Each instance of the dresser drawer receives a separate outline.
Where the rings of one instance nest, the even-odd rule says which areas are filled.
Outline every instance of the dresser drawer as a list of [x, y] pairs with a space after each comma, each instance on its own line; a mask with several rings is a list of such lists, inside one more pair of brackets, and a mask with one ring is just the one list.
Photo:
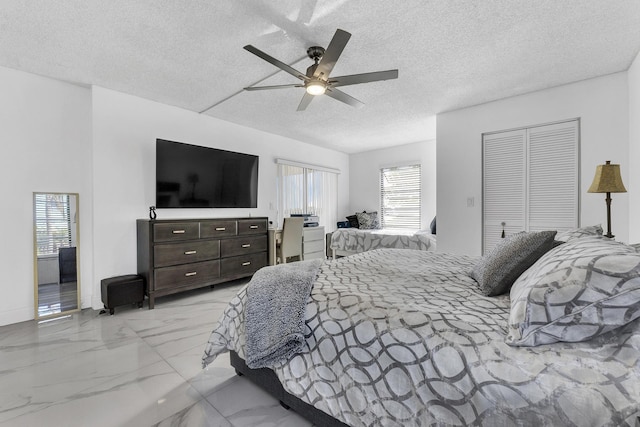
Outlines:
[[324, 227], [307, 227], [303, 228], [303, 238], [305, 242], [310, 241], [323, 240], [323, 242], [325, 238], [324, 233]]
[[175, 243], [159, 244], [154, 247], [154, 267], [162, 267], [216, 259], [220, 257], [220, 240], [200, 240], [194, 241]]
[[304, 260], [317, 259], [325, 259], [325, 256], [324, 251], [319, 251], [315, 252], [307, 253], [305, 251], [303, 258]]
[[267, 229], [267, 221], [263, 219], [241, 219], [237, 221], [238, 223], [238, 234], [240, 235], [259, 234], [266, 233]]
[[176, 222], [174, 223], [162, 223], [153, 225], [153, 236], [155, 242], [175, 241], [197, 239], [199, 238], [199, 222]]
[[212, 220], [210, 221], [204, 221], [200, 222], [200, 238], [207, 238], [228, 237], [237, 235], [237, 220]]
[[169, 267], [157, 268], [154, 272], [154, 284], [155, 290], [175, 288], [200, 284], [205, 284], [209, 282], [217, 280], [220, 276], [220, 260], [201, 262]]
[[241, 276], [250, 275], [259, 269], [267, 265], [267, 252], [259, 253], [221, 259], [221, 277], [234, 276]]
[[325, 242], [321, 240], [307, 241], [305, 240], [303, 243], [303, 251], [305, 256], [305, 258], [308, 253], [317, 252], [323, 252], [325, 247]]
[[258, 236], [253, 236], [239, 237], [232, 239], [225, 239], [220, 241], [221, 248], [220, 252], [222, 257], [228, 257], [266, 251], [268, 246], [268, 240], [266, 235], [262, 235]]

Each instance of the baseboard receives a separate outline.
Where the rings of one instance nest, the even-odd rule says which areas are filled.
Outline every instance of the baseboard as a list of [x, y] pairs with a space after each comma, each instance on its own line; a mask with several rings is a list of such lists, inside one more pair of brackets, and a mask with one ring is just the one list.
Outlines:
[[23, 307], [15, 309], [11, 309], [4, 311], [0, 312], [0, 326], [3, 326], [26, 321], [33, 320], [34, 318], [34, 309], [33, 305], [28, 307]]

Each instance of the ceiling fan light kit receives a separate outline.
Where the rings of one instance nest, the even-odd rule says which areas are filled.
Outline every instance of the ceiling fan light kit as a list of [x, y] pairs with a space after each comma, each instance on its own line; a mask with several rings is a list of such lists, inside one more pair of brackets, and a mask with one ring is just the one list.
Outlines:
[[354, 107], [360, 107], [364, 105], [362, 102], [341, 91], [337, 87], [392, 79], [396, 79], [398, 75], [398, 69], [350, 75], [330, 78], [330, 74], [351, 36], [348, 32], [338, 28], [326, 50], [319, 46], [312, 46], [307, 49], [307, 54], [315, 63], [306, 69], [306, 73], [302, 73], [251, 45], [247, 45], [243, 48], [286, 72], [303, 81], [303, 84], [293, 84], [269, 86], [258, 86], [244, 87], [246, 91], [276, 89], [294, 87], [304, 87], [306, 91], [298, 107], [298, 111], [304, 111], [314, 97], [323, 94]]
[[306, 85], [306, 91], [308, 94], [316, 96], [317, 95], [321, 95], [325, 93], [326, 89], [326, 85], [324, 82], [320, 81], [309, 81]]

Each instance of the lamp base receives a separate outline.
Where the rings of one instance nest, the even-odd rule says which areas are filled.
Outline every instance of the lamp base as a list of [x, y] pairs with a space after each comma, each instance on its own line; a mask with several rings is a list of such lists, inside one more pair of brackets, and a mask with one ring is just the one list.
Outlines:
[[606, 196], [606, 200], [605, 198], [607, 209], [607, 234], [605, 234], [605, 237], [612, 239], [615, 237], [611, 232], [611, 193], [607, 191]]

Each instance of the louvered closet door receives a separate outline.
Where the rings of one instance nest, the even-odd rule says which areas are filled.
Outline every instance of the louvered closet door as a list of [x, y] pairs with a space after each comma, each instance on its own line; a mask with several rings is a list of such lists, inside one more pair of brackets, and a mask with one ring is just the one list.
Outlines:
[[577, 227], [579, 214], [578, 145], [579, 130], [577, 121], [572, 121], [532, 128], [528, 129], [528, 148], [529, 168], [528, 181], [528, 231], [555, 230], [565, 230]]
[[505, 132], [483, 134], [483, 254], [500, 241], [503, 221], [506, 236], [521, 231], [564, 230], [577, 227], [579, 215], [579, 120], [570, 121]]
[[483, 140], [483, 248], [484, 253], [491, 249], [500, 239], [503, 228], [502, 222], [507, 235], [524, 230], [525, 225], [526, 165], [525, 150], [526, 130], [518, 130], [493, 134], [485, 134]]

